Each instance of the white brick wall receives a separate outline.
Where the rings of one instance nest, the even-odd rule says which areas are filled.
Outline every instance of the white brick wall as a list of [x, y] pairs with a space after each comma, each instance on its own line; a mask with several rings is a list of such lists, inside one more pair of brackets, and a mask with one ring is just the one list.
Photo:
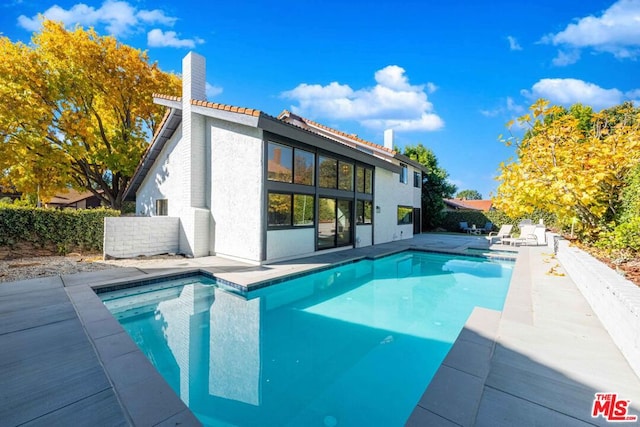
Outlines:
[[141, 255], [147, 256], [168, 253], [177, 253], [179, 249], [179, 218], [162, 216], [160, 217], [106, 217], [104, 224], [104, 241], [103, 254], [105, 258], [111, 257], [116, 258], [129, 258]]
[[640, 376], [640, 320], [640, 288], [620, 275], [604, 264], [578, 248], [569, 246], [569, 241], [560, 240], [557, 258], [586, 299], [634, 371]]

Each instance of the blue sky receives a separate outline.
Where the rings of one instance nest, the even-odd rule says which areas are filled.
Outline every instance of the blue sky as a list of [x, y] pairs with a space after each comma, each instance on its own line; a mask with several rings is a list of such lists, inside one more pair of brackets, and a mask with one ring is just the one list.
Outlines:
[[284, 109], [382, 145], [384, 129], [395, 128], [396, 146], [421, 143], [432, 149], [459, 189], [476, 189], [488, 198], [498, 185], [494, 178], [500, 162], [508, 160], [513, 152], [498, 141], [508, 121], [523, 114], [536, 99], [542, 97], [567, 106], [580, 101], [599, 110], [627, 100], [640, 100], [640, 0], [601, 1], [563, 0], [529, 2], [465, 0], [457, 2], [402, 1], [300, 1], [296, 2], [127, 0], [55, 1], [6, 0], [0, 7], [0, 32], [14, 41], [28, 42], [33, 31], [39, 30], [38, 14], [72, 25], [93, 26], [100, 34], [112, 34], [124, 43], [143, 49], [163, 70], [179, 72], [182, 57], [191, 49], [207, 57], [208, 100], [257, 109], [276, 116]]

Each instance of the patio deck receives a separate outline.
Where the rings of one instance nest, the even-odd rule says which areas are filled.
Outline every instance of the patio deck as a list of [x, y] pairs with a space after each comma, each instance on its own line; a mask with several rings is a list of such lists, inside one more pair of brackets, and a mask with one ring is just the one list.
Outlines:
[[[209, 271], [224, 279], [243, 284], [257, 283], [324, 265], [367, 256], [378, 256], [417, 246], [425, 249], [456, 251], [470, 245], [487, 244], [483, 237], [425, 234], [409, 240], [331, 253], [259, 267], [215, 257], [210, 257], [159, 263], [142, 262], [134, 267], [0, 284], [0, 419], [3, 425], [199, 425], [197, 420], [164, 381], [102, 304], [91, 288], [113, 282], [137, 280], [200, 269]], [[407, 423], [412, 426], [431, 425], [492, 426], [507, 425], [605, 425], [604, 419], [590, 417], [595, 392], [613, 392], [631, 401], [630, 414], [640, 415], [640, 382], [578, 290], [567, 276], [547, 275], [550, 248], [542, 247], [521, 247], [503, 312], [476, 309]]]

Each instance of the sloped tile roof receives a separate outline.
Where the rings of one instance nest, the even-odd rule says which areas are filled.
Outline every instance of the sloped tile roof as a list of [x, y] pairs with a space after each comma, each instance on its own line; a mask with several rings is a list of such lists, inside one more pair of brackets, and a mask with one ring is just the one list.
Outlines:
[[492, 200], [473, 200], [459, 199], [455, 198], [453, 199], [444, 199], [445, 203], [454, 208], [459, 209], [466, 209], [483, 211], [487, 211], [491, 210], [492, 206]]
[[257, 117], [262, 113], [260, 110], [242, 107], [233, 106], [224, 104], [192, 99], [191, 104], [193, 105], [220, 110], [232, 112]]
[[351, 140], [356, 143], [361, 144], [385, 151], [392, 155], [396, 155], [396, 151], [387, 148], [381, 145], [370, 142], [358, 137], [356, 135], [347, 133], [327, 126], [303, 117], [302, 117], [287, 110], [283, 110], [277, 117], [279, 120], [283, 120], [288, 117], [296, 118], [309, 125], [323, 129], [329, 132]]

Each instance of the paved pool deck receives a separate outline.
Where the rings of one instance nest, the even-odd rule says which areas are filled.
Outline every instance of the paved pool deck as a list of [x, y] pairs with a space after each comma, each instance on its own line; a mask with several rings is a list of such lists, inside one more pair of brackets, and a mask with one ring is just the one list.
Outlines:
[[[254, 266], [217, 257], [163, 261], [143, 261], [130, 267], [0, 284], [0, 424], [4, 426], [96, 425], [177, 426], [201, 425], [170, 388], [103, 305], [92, 288], [200, 270], [208, 271], [223, 279], [243, 285], [260, 283], [315, 268], [365, 257], [376, 257], [414, 247], [455, 252], [470, 246], [487, 245], [483, 237], [434, 234], [424, 234], [410, 239], [372, 247], [352, 249], [264, 266]], [[557, 263], [548, 247], [521, 247], [503, 312], [476, 308], [462, 332], [407, 422], [411, 426], [576, 426], [609, 424], [601, 417], [591, 418], [594, 394], [600, 392], [617, 393], [620, 399], [631, 400], [629, 414], [640, 415], [640, 380], [632, 370], [570, 278], [558, 267], [548, 274]]]

